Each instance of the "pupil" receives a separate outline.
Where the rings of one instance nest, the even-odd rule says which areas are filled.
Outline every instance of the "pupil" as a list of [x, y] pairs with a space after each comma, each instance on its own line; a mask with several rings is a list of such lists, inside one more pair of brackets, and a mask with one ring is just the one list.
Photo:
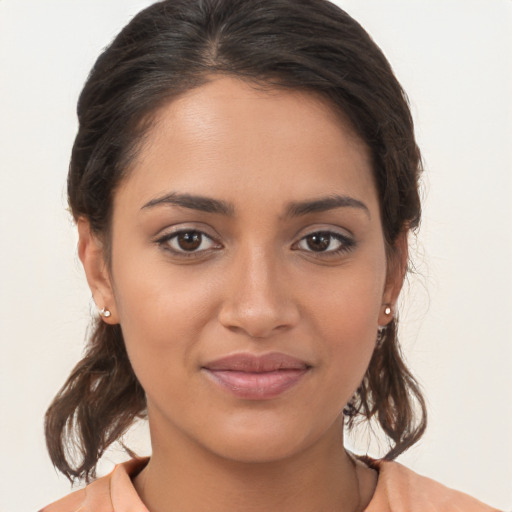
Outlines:
[[178, 235], [178, 243], [181, 249], [187, 251], [191, 251], [196, 249], [200, 246], [201, 242], [201, 237], [200, 233], [194, 232], [189, 232], [187, 233], [182, 233]]
[[323, 251], [327, 249], [330, 243], [330, 235], [320, 234], [312, 234], [307, 239], [307, 243], [309, 248], [314, 251]]

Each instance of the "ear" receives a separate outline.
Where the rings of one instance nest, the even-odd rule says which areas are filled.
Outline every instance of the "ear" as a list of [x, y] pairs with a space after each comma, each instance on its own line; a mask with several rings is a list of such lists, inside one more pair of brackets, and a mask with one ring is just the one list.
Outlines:
[[390, 323], [395, 316], [396, 306], [399, 294], [402, 288], [407, 269], [408, 255], [408, 229], [404, 229], [398, 236], [393, 246], [389, 249], [386, 281], [383, 294], [381, 309], [379, 315], [379, 326], [383, 327]]
[[79, 237], [78, 246], [78, 254], [84, 268], [88, 283], [98, 310], [102, 310], [108, 313], [101, 315], [104, 322], [112, 325], [118, 323], [118, 317], [116, 309], [114, 295], [110, 277], [105, 259], [104, 247], [100, 239], [91, 231], [91, 227], [89, 221], [84, 218], [79, 218], [77, 224]]

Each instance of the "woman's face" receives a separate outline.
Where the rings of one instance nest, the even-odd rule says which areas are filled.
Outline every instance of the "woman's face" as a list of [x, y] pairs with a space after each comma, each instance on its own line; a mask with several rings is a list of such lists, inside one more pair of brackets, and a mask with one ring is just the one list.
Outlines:
[[[131, 172], [114, 196], [110, 271], [104, 282], [91, 283], [96, 301], [112, 310], [108, 323], [120, 323], [133, 369], [146, 392], [152, 436], [181, 439], [228, 459], [248, 461], [271, 460], [291, 456], [331, 435], [340, 440], [343, 409], [362, 379], [375, 346], [378, 326], [388, 323], [384, 304], [395, 302], [402, 276], [388, 276], [378, 200], [367, 148], [325, 103], [304, 92], [277, 90], [262, 92], [237, 79], [222, 77], [189, 92], [161, 109]], [[93, 246], [81, 224], [81, 256]]]

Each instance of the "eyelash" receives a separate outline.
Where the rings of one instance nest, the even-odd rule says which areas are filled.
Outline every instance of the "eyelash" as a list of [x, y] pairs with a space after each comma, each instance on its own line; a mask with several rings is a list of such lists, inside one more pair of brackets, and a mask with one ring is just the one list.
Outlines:
[[294, 245], [298, 247], [301, 242], [305, 241], [309, 238], [316, 236], [329, 237], [329, 246], [333, 240], [340, 242], [340, 246], [336, 250], [322, 251], [313, 251], [315, 250], [305, 251], [315, 254], [317, 254], [329, 257], [339, 255], [343, 253], [349, 252], [355, 248], [356, 242], [351, 238], [347, 236], [340, 233], [326, 230], [321, 230], [309, 233], [301, 238], [301, 239]]
[[[183, 229], [181, 230], [166, 234], [156, 240], [156, 243], [165, 250], [179, 257], [188, 258], [199, 257], [207, 253], [222, 247], [220, 243], [216, 242], [213, 238], [201, 231], [196, 229]], [[314, 236], [329, 237], [329, 246], [333, 240], [340, 242], [340, 246], [336, 249], [327, 251], [304, 250], [308, 253], [320, 255], [324, 257], [331, 257], [349, 252], [355, 248], [356, 242], [351, 238], [334, 231], [322, 230], [311, 232], [304, 236], [292, 246], [292, 250], [301, 250], [299, 246], [301, 243]], [[173, 248], [169, 245], [173, 240], [177, 240], [180, 235], [197, 235], [201, 236], [199, 248], [203, 244], [205, 239], [209, 240], [213, 243], [218, 247], [205, 249], [199, 251], [195, 250], [189, 251]]]
[[211, 248], [198, 251], [195, 250], [189, 251], [172, 248], [170, 244], [173, 240], [177, 240], [180, 235], [199, 235], [201, 238], [199, 248], [203, 243], [206, 238], [218, 246], [221, 244], [216, 243], [214, 239], [202, 231], [195, 229], [183, 229], [181, 230], [166, 234], [156, 240], [156, 243], [165, 250], [179, 257], [188, 258], [198, 257], [212, 250]]

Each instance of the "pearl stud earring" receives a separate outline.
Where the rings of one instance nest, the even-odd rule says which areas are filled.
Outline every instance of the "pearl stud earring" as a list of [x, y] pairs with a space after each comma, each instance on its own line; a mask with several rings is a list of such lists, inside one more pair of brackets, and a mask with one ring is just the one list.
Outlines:
[[384, 312], [386, 315], [390, 315], [392, 311], [391, 307], [390, 306], [386, 306], [384, 310]]
[[107, 318], [111, 316], [111, 312], [107, 309], [106, 308], [102, 308], [99, 312], [99, 313], [102, 317]]

